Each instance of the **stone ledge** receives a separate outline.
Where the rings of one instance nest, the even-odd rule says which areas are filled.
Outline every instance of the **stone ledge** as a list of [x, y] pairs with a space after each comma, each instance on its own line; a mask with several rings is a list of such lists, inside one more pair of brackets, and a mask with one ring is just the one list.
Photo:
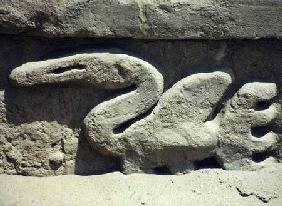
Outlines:
[[48, 1], [32, 0], [2, 0], [0, 7], [0, 33], [11, 34], [17, 34], [21, 33], [25, 35], [55, 37], [81, 37], [104, 38], [125, 38], [148, 39], [246, 39], [269, 38], [282, 38], [282, 2], [278, 0], [166, 0], [97, 0], [52, 0]]
[[178, 205], [178, 206], [195, 205], [199, 206], [204, 205], [216, 206], [220, 205], [233, 206], [258, 206], [262, 205], [275, 206], [280, 206], [282, 201], [282, 166], [276, 165], [257, 171], [235, 171], [213, 170], [201, 170], [192, 172], [189, 174], [177, 176], [165, 176], [138, 174], [128, 175], [123, 175], [118, 172], [99, 176], [78, 176], [36, 177], [31, 177], [0, 175], [0, 206], [28, 206], [32, 205], [41, 206], [66, 206], [70, 205], [75, 206], [81, 205], [85, 206], [100, 205], [106, 206], [109, 205], [122, 206], [143, 205], [148, 206], [161, 205], [165, 206]]

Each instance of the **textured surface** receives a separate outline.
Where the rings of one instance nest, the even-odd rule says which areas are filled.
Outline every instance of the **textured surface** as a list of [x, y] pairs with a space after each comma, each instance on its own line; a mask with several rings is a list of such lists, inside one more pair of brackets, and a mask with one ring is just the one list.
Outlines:
[[[282, 5], [281, 0], [48, 0], [0, 0], [0, 202], [0, 206], [61, 205], [168, 205], [255, 206], [259, 205], [282, 206], [282, 67]], [[51, 176], [62, 175], [55, 177], [24, 177], [29, 176]], [[151, 174], [128, 174], [137, 172]]]
[[123, 175], [119, 173], [114, 173], [96, 176], [72, 176], [46, 177], [42, 178], [0, 175], [0, 206], [28, 206], [32, 205], [41, 206], [47, 206], [51, 205], [56, 206], [78, 206], [82, 205], [87, 206], [97, 205], [110, 206], [110, 205], [121, 206], [143, 205], [154, 206], [162, 205], [167, 206], [176, 205], [181, 206], [192, 205], [203, 206], [207, 205], [214, 206], [281, 206], [282, 200], [282, 170], [281, 166], [274, 166], [258, 171], [237, 171], [207, 170], [195, 171], [185, 175], [175, 176], [164, 176], [137, 174], [133, 175]]
[[55, 37], [70, 37], [121, 38], [162, 39], [241, 39], [248, 38], [255, 39], [264, 37], [268, 37], [282, 38], [282, 4], [280, 0], [191, 0], [187, 1], [183, 0], [81, 0], [52, 0], [48, 1], [32, 0], [1, 0], [0, 7], [0, 32], [7, 34], [19, 34]]
[[[260, 102], [268, 102], [277, 96], [277, 88], [275, 83], [262, 83], [256, 82], [243, 85], [225, 105], [214, 119], [208, 120], [227, 92], [232, 82], [231, 76], [224, 72], [202, 73], [193, 74], [179, 81], [162, 95], [163, 87], [163, 77], [153, 66], [137, 58], [123, 54], [103, 53], [96, 53], [80, 54], [51, 60], [27, 63], [12, 70], [10, 77], [12, 84], [19, 87], [27, 87], [39, 85], [74, 84], [92, 88], [119, 89], [134, 86], [131, 90], [112, 99], [99, 104], [88, 113], [83, 122], [84, 134], [92, 147], [105, 155], [117, 158], [122, 171], [128, 173], [144, 171], [152, 173], [161, 168], [165, 168], [172, 173], [186, 172], [195, 168], [195, 161], [200, 161], [213, 157], [226, 169], [240, 169], [244, 167], [252, 168], [256, 163], [252, 158], [254, 154], [267, 152], [277, 147], [279, 136], [275, 133], [269, 132], [260, 137], [252, 135], [252, 128], [267, 126], [276, 119], [280, 111], [280, 104], [276, 103], [270, 104], [268, 108], [257, 110], [256, 105]], [[53, 151], [49, 156], [50, 163], [60, 166], [64, 160], [64, 154], [60, 151]], [[155, 107], [149, 115], [124, 129], [120, 129], [125, 123], [149, 111], [155, 104]], [[21, 164], [21, 155], [12, 149], [13, 153], [7, 152], [7, 157]]]
[[[172, 41], [101, 40], [81, 39], [51, 39], [6, 35], [2, 35], [0, 39], [2, 47], [0, 54], [0, 89], [0, 139], [0, 169], [0, 173], [44, 176], [64, 174], [98, 174], [113, 171], [122, 171], [126, 172], [143, 171], [151, 173], [174, 173], [205, 167], [222, 167], [228, 169], [257, 169], [272, 163], [281, 161], [281, 113], [278, 108], [281, 101], [281, 42], [277, 40], [235, 41]], [[117, 96], [130, 94], [133, 88], [122, 88], [131, 85], [133, 76], [146, 82], [145, 76], [133, 74], [125, 85], [118, 76], [127, 77], [126, 70], [136, 69], [142, 64], [156, 68], [163, 77], [164, 83], [164, 93], [161, 97], [157, 107], [152, 107], [149, 111], [133, 121], [122, 125], [116, 132], [122, 133], [123, 149], [117, 156], [114, 147], [105, 147], [102, 140], [108, 143], [115, 140], [110, 133], [102, 133], [91, 143], [93, 131], [87, 134], [83, 129], [83, 123], [87, 116], [92, 119], [90, 111], [104, 107], [98, 105], [112, 104], [113, 113], [108, 113], [120, 123], [120, 112], [128, 112], [139, 104], [123, 107], [115, 107]], [[99, 64], [93, 69], [98, 69], [101, 75], [97, 76], [92, 72], [76, 64], [86, 59], [82, 56], [72, 56], [83, 51], [89, 53], [123, 53], [122, 58], [133, 57], [123, 62], [102, 55]], [[9, 73], [23, 63], [22, 69], [29, 75], [17, 76], [19, 85], [15, 86], [16, 81], [9, 81]], [[103, 80], [116, 81], [106, 90], [101, 88]], [[217, 135], [204, 127], [209, 121], [213, 123]], [[138, 66], [124, 63], [141, 59]], [[228, 74], [232, 74], [232, 85], [226, 90], [231, 81]], [[17, 87], [21, 84], [26, 84], [30, 87]], [[89, 82], [84, 80], [92, 80], [97, 77], [97, 81]], [[54, 74], [48, 73], [52, 69]], [[89, 124], [88, 128], [95, 128]], [[37, 82], [37, 85], [29, 85]]]

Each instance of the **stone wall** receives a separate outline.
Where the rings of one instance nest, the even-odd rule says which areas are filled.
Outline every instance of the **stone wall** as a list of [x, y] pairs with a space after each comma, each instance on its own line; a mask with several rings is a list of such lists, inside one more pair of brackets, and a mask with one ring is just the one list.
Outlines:
[[217, 168], [247, 170], [255, 170], [273, 163], [282, 161], [281, 95], [282, 31], [281, 15], [282, 5], [280, 1], [224, 1], [150, 1], [77, 1], [67, 0], [42, 2], [38, 1], [3, 1], [0, 10], [0, 173], [42, 176], [66, 174], [99, 174], [114, 171], [121, 171], [125, 173], [141, 172], [163, 174], [183, 173], [202, 168]]

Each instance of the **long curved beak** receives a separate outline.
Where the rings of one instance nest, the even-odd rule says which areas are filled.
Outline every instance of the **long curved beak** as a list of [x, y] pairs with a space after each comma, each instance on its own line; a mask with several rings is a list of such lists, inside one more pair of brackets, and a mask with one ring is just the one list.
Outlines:
[[83, 79], [86, 73], [86, 65], [67, 57], [60, 59], [55, 59], [44, 61], [26, 63], [21, 66], [14, 69], [11, 73], [9, 77], [11, 81], [14, 86], [30, 86], [40, 84], [63, 83], [65, 82], [76, 81]]
[[140, 59], [123, 54], [99, 53], [92, 53], [90, 54], [84, 53], [60, 58], [35, 62], [30, 62], [16, 68], [11, 72], [10, 77], [11, 83], [15, 86], [29, 86], [43, 84], [55, 84], [72, 83], [87, 87], [95, 87], [105, 89], [117, 89], [126, 88], [133, 85], [138, 76], [137, 77], [136, 71], [147, 70], [154, 67]]

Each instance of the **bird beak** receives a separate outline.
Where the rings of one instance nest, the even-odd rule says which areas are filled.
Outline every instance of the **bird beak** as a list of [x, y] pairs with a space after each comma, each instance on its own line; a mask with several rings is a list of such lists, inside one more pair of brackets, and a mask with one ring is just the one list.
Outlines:
[[14, 86], [31, 86], [33, 85], [44, 84], [61, 83], [80, 80], [85, 76], [86, 67], [87, 66], [78, 61], [74, 61], [77, 59], [72, 59], [67, 57], [60, 59], [55, 59], [44, 61], [26, 63], [21, 66], [14, 69], [11, 73], [9, 77], [11, 81]]

